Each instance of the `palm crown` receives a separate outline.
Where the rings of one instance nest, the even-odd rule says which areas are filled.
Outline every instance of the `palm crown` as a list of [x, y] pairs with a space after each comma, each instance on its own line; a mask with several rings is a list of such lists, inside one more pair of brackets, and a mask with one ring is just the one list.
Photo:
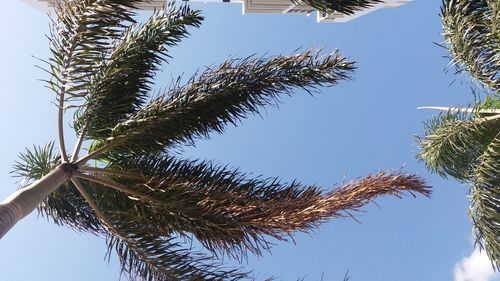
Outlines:
[[[168, 50], [188, 34], [188, 28], [199, 26], [202, 20], [199, 12], [186, 7], [167, 6], [164, 11], [157, 11], [143, 24], [134, 23], [134, 0], [76, 0], [69, 3], [58, 3], [49, 38], [52, 57], [46, 62], [51, 79], [46, 81], [58, 98], [59, 152], [55, 151], [53, 143], [23, 153], [15, 167], [17, 173], [33, 182], [33, 187], [60, 170], [65, 174], [39, 207], [41, 213], [51, 217], [57, 224], [107, 237], [108, 254], [115, 251], [119, 257], [123, 272], [134, 278], [150, 280], [235, 280], [250, 277], [247, 273], [215, 264], [209, 255], [187, 250], [178, 238], [193, 236], [214, 255], [225, 254], [240, 257], [248, 252], [257, 254], [269, 249], [268, 237], [284, 240], [294, 231], [307, 231], [327, 219], [346, 216], [379, 195], [401, 195], [406, 191], [430, 195], [430, 189], [417, 176], [395, 172], [382, 172], [350, 182], [333, 191], [324, 191], [316, 186], [307, 186], [297, 182], [285, 183], [275, 178], [252, 178], [242, 172], [206, 161], [177, 159], [172, 152], [182, 145], [191, 144], [198, 138], [206, 138], [213, 132], [223, 132], [228, 125], [236, 125], [249, 114], [257, 114], [263, 106], [276, 103], [281, 95], [290, 95], [295, 87], [312, 93], [320, 86], [328, 86], [350, 78], [356, 66], [335, 52], [322, 56], [317, 51], [267, 58], [230, 59], [215, 67], [209, 68], [194, 76], [186, 84], [174, 83], [161, 95], [153, 97], [150, 93], [154, 75], [160, 64], [170, 58]], [[72, 154], [67, 152], [63, 130], [66, 109], [74, 109], [74, 127], [79, 137]], [[0, 219], [2, 235], [7, 231]], [[89, 152], [80, 157], [82, 147]]]
[[500, 2], [487, 0], [472, 1], [464, 0], [444, 0], [442, 7], [442, 19], [444, 31], [445, 45], [449, 50], [452, 62], [458, 73], [466, 72], [476, 79], [487, 94], [486, 98], [478, 103], [472, 108], [434, 108], [448, 111], [427, 122], [426, 136], [420, 139], [421, 149], [419, 155], [430, 170], [444, 177], [451, 176], [460, 181], [471, 185], [471, 205], [469, 213], [474, 226], [477, 242], [485, 248], [495, 268], [500, 270], [500, 179], [498, 171], [500, 170], [500, 101], [499, 97], [500, 85], [500, 55], [498, 47], [500, 43]]

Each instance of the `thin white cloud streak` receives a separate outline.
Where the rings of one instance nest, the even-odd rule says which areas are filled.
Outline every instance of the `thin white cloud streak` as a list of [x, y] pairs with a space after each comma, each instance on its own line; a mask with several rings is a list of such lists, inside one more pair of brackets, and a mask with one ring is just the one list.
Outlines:
[[490, 261], [485, 251], [480, 251], [477, 247], [469, 256], [465, 257], [456, 264], [454, 268], [454, 281], [500, 281], [500, 274], [494, 272]]

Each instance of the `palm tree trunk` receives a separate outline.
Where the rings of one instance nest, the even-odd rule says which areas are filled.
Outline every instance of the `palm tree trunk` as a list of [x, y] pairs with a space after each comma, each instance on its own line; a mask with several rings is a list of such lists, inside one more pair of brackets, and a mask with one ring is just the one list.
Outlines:
[[0, 205], [0, 238], [4, 236], [16, 223], [34, 210], [48, 195], [54, 191], [61, 185], [68, 181], [78, 169], [74, 164], [64, 163], [58, 166], [52, 171], [39, 180], [26, 187], [20, 189], [3, 201]]

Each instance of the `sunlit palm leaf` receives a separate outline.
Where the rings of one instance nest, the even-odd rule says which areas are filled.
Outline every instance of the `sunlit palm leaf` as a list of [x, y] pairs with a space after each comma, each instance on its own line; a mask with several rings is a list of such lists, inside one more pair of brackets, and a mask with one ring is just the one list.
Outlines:
[[483, 245], [490, 259], [496, 268], [500, 271], [500, 172], [500, 131], [495, 138], [485, 150], [479, 161], [475, 171], [476, 172], [474, 185], [471, 191], [471, 206], [470, 215], [473, 222], [476, 235], [476, 240]]
[[462, 181], [469, 181], [474, 179], [474, 168], [478, 163], [479, 158], [498, 133], [500, 126], [500, 119], [489, 120], [482, 117], [476, 117], [472, 114], [450, 113], [442, 114], [428, 122], [426, 136], [419, 140], [420, 148], [419, 157], [424, 160], [428, 169], [443, 176], [450, 175]]
[[471, 206], [469, 211], [474, 227], [476, 242], [484, 247], [495, 267], [500, 270], [500, 245], [499, 241], [500, 233], [500, 180], [498, 171], [500, 170], [500, 119], [498, 113], [479, 113], [483, 109], [498, 109], [499, 103], [498, 98], [490, 96], [483, 102], [476, 105], [476, 109], [469, 113], [449, 113], [443, 114], [432, 120], [427, 125], [427, 135], [419, 140], [421, 148], [419, 156], [425, 162], [428, 169], [445, 177], [451, 176], [472, 186], [471, 193]]
[[[500, 182], [498, 173], [500, 164], [500, 146], [499, 142], [500, 124], [500, 115], [496, 114], [452, 114], [448, 113], [437, 118], [429, 123], [426, 137], [420, 139], [421, 150], [418, 156], [425, 161], [428, 168], [442, 176], [451, 176], [461, 181], [471, 184], [471, 205], [469, 213], [473, 222], [476, 235], [476, 242], [484, 247], [496, 269], [500, 269], [500, 217]], [[451, 57], [452, 65], [456, 66], [458, 74], [466, 70], [472, 77], [478, 80], [491, 95], [484, 101], [476, 105], [474, 108], [490, 110], [499, 108], [500, 102], [497, 95], [500, 90], [500, 2], [495, 0], [443, 0], [441, 10], [445, 41], [445, 45], [449, 50]]]
[[500, 88], [500, 23], [500, 2], [495, 0], [478, 0], [474, 1], [466, 0], [444, 0], [442, 6], [441, 12], [446, 46], [449, 50], [451, 55], [453, 65], [457, 66], [459, 72], [465, 70], [494, 92], [499, 94]]

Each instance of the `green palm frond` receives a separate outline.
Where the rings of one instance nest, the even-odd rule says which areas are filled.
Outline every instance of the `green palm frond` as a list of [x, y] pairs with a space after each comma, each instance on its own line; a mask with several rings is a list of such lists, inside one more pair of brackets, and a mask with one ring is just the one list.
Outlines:
[[444, 177], [451, 176], [460, 181], [471, 185], [471, 205], [469, 209], [469, 214], [473, 223], [476, 242], [484, 248], [496, 269], [500, 269], [500, 245], [499, 241], [500, 233], [500, 180], [498, 172], [500, 168], [500, 115], [497, 111], [500, 107], [500, 99], [496, 96], [489, 96], [482, 102], [477, 103], [474, 108], [468, 108], [454, 112], [450, 111], [435, 118], [427, 123], [426, 136], [419, 139], [420, 149], [418, 157], [425, 162], [428, 169]]
[[25, 183], [30, 183], [35, 181], [39, 179], [50, 172], [57, 164], [60, 158], [56, 151], [54, 151], [54, 142], [51, 142], [43, 146], [33, 146], [32, 150], [28, 149], [19, 155], [19, 159], [14, 163], [12, 172], [14, 176], [22, 178]]
[[91, 75], [97, 70], [98, 63], [109, 49], [111, 44], [110, 40], [119, 36], [123, 29], [126, 22], [134, 22], [132, 9], [134, 4], [141, 2], [137, 0], [77, 0], [73, 1], [56, 1], [56, 18], [53, 22], [50, 37], [50, 50], [53, 57], [48, 62], [52, 78], [48, 85], [55, 91], [57, 95], [61, 95], [65, 98], [78, 97], [85, 94], [85, 88], [89, 83]]
[[500, 58], [499, 54], [500, 38], [500, 2], [495, 0], [478, 0], [474, 1], [466, 0], [443, 0], [441, 11], [445, 40], [445, 44], [451, 54], [452, 64], [457, 66], [459, 72], [465, 70], [484, 85], [490, 88], [496, 93], [500, 93]]
[[443, 0], [441, 11], [445, 41], [445, 45], [449, 50], [452, 62], [457, 68], [458, 73], [466, 71], [483, 85], [489, 94], [484, 101], [478, 101], [473, 109], [457, 113], [448, 112], [439, 116], [428, 123], [425, 137], [419, 139], [420, 149], [418, 157], [424, 161], [428, 169], [445, 177], [450, 176], [471, 185], [471, 205], [468, 211], [474, 226], [476, 242], [486, 250], [494, 267], [500, 271], [500, 181], [498, 172], [500, 168], [500, 100], [497, 95], [500, 91], [500, 2], [493, 0]]
[[426, 124], [426, 136], [419, 139], [420, 151], [418, 157], [424, 161], [428, 169], [445, 177], [449, 175], [461, 181], [472, 181], [475, 177], [474, 167], [478, 165], [478, 159], [499, 132], [500, 124], [500, 118], [490, 119], [486, 117], [477, 117], [473, 114], [448, 112], [433, 119]]
[[376, 4], [383, 3], [383, 0], [292, 0], [293, 2], [298, 3], [305, 3], [317, 9], [318, 11], [326, 13], [340, 13], [350, 15], [367, 8], [371, 7]]
[[227, 61], [218, 67], [208, 69], [199, 75], [192, 78], [191, 82], [182, 87], [174, 87], [163, 96], [153, 101], [133, 115], [128, 120], [117, 125], [112, 131], [111, 138], [107, 139], [109, 144], [134, 151], [158, 152], [174, 144], [191, 143], [195, 137], [208, 137], [210, 132], [223, 132], [227, 124], [236, 124], [249, 114], [258, 114], [263, 106], [277, 103], [280, 95], [290, 95], [293, 89], [297, 88], [312, 92], [319, 86], [336, 84], [341, 80], [349, 79], [354, 69], [353, 63], [348, 61], [335, 52], [325, 57], [320, 57], [319, 52], [308, 51], [304, 53], [290, 56], [278, 56], [270, 59], [254, 58], [248, 58], [243, 60], [233, 59]]
[[139, 0], [89, 0], [61, 1], [57, 0], [55, 12], [57, 18], [52, 20], [51, 31], [49, 36], [51, 57], [46, 63], [48, 68], [46, 71], [51, 74], [51, 79], [47, 81], [49, 87], [55, 92], [58, 106], [58, 135], [60, 154], [63, 162], [69, 161], [64, 138], [64, 114], [65, 110], [75, 105], [69, 101], [75, 102], [86, 95], [86, 89], [93, 74], [97, 71], [100, 60], [104, 58], [111, 45], [111, 40], [119, 35], [128, 24], [134, 21], [133, 17], [134, 13], [132, 10]]
[[476, 236], [476, 240], [483, 246], [496, 269], [500, 271], [500, 173], [500, 131], [495, 138], [485, 150], [483, 154], [479, 157], [479, 162], [475, 170], [476, 174], [476, 179], [473, 187], [471, 191], [471, 207], [469, 213], [472, 219]]
[[142, 25], [132, 25], [113, 43], [109, 54], [104, 60], [100, 60], [99, 70], [92, 78], [87, 90], [85, 107], [83, 114], [76, 119], [75, 128], [80, 129], [85, 126], [88, 138], [108, 138], [113, 127], [120, 122], [125, 121], [128, 115], [138, 110], [148, 97], [152, 80], [159, 65], [168, 57], [168, 48], [173, 46], [188, 35], [187, 26], [198, 27], [203, 19], [197, 11], [192, 10], [186, 6], [179, 9], [170, 4], [164, 11], [158, 11]]
[[483, 153], [479, 158], [479, 162], [475, 169], [476, 184], [485, 188], [492, 188], [499, 187], [498, 182], [500, 174], [498, 173], [500, 170], [500, 126], [499, 130], [494, 138], [490, 143], [485, 149]]

